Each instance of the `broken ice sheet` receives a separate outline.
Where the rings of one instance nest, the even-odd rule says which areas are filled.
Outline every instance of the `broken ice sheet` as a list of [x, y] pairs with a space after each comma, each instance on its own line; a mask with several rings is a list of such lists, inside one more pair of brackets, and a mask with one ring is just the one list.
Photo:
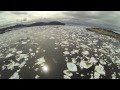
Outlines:
[[43, 57], [36, 60], [38, 61], [34, 64], [36, 65], [40, 65], [44, 63], [45, 63], [45, 58]]
[[14, 54], [10, 53], [5, 57], [8, 58], [14, 56], [12, 55]]
[[69, 76], [65, 75], [64, 74], [64, 79], [71, 79]]
[[68, 70], [74, 72], [78, 71], [77, 70], [77, 67], [74, 63], [68, 62], [67, 65]]
[[105, 71], [103, 66], [99, 64], [99, 65], [96, 66], [95, 69], [96, 72], [102, 75], [105, 75]]
[[24, 51], [18, 51], [15, 53], [20, 54]]
[[20, 70], [16, 70], [18, 71], [14, 73], [9, 79], [19, 79], [19, 74], [18, 74]]
[[70, 53], [67, 51], [63, 52], [65, 55], [69, 55]]
[[20, 54], [16, 56], [16, 60], [19, 61], [24, 58], [25, 59], [26, 59], [30, 56], [27, 54]]
[[95, 64], [98, 62], [94, 57], [91, 57], [89, 62]]
[[85, 55], [89, 55], [89, 51], [83, 51], [82, 54]]
[[100, 60], [100, 62], [102, 65], [106, 65], [106, 62], [104, 60]]
[[81, 60], [80, 64], [80, 68], [83, 69], [83, 68], [87, 69], [91, 67], [93, 64], [94, 63], [89, 63], [91, 62]]
[[115, 72], [111, 75], [112, 77], [112, 79], [116, 79], [116, 73]]
[[70, 77], [74, 75], [68, 70], [64, 70], [63, 73]]
[[[15, 61], [11, 61], [11, 63], [7, 65], [3, 65], [8, 67], [6, 68], [12, 70], [13, 70], [15, 66], [19, 66], [19, 64], [14, 62]], [[5, 69], [4, 67], [3, 69]]]
[[22, 44], [27, 44], [27, 42], [23, 42], [22, 40]]
[[50, 37], [50, 39], [56, 39], [54, 37]]
[[37, 79], [41, 76], [37, 75], [36, 74], [35, 79]]

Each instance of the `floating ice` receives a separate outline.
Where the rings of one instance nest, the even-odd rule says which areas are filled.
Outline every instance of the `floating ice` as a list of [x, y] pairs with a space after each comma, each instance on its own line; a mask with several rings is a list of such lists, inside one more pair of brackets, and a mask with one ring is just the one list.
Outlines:
[[67, 65], [69, 71], [76, 72], [77, 70], [77, 66], [73, 63], [68, 62]]
[[35, 56], [35, 53], [31, 53], [31, 56]]
[[74, 75], [68, 70], [64, 70], [63, 72], [65, 72], [63, 73], [70, 77]]
[[9, 79], [19, 79], [19, 75], [18, 74], [20, 70], [16, 70], [18, 71], [14, 73]]
[[82, 54], [85, 55], [89, 55], [89, 51], [83, 51]]
[[111, 75], [112, 77], [112, 79], [116, 79], [116, 73], [115, 72]]
[[67, 51], [63, 52], [65, 55], [69, 55], [70, 53]]
[[64, 74], [64, 79], [71, 79], [69, 76], [65, 75]]
[[102, 65], [106, 65], [106, 62], [104, 60], [100, 60], [100, 62]]
[[41, 76], [37, 75], [36, 74], [35, 79], [37, 79]]
[[99, 64], [99, 65], [96, 66], [95, 69], [96, 72], [102, 75], [105, 75], [105, 71], [103, 66]]
[[99, 79], [100, 75], [98, 72], [94, 72], [94, 79]]
[[27, 44], [27, 42], [23, 42], [22, 40], [22, 44]]
[[83, 61], [83, 59], [80, 63], [80, 67], [81, 69], [85, 68], [86, 69], [90, 68], [93, 64], [88, 62], [89, 61]]
[[76, 58], [72, 58], [72, 61], [75, 65], [77, 63]]
[[36, 49], [36, 53], [39, 53], [38, 49], [37, 51]]
[[[7, 65], [4, 66], [7, 66], [7, 69], [13, 70], [15, 66], [19, 66], [19, 64], [14, 62], [15, 61], [11, 61], [11, 63]], [[4, 67], [3, 66], [3, 68], [4, 68]]]
[[20, 54], [16, 56], [19, 57], [15, 59], [18, 61], [19, 61], [24, 58], [25, 59], [26, 59], [30, 56], [27, 54]]
[[24, 62], [22, 62], [19, 66], [21, 69], [24, 65], [25, 67], [26, 62], [25, 60]]
[[10, 53], [5, 57], [8, 58], [13, 56], [14, 55]]
[[24, 51], [19, 51], [15, 53], [20, 54]]
[[50, 39], [56, 39], [54, 37], [50, 37]]
[[91, 57], [89, 62], [95, 64], [98, 62], [94, 57]]
[[42, 65], [40, 64], [45, 63], [45, 58], [43, 57], [36, 60], [38, 61], [34, 64], [37, 65]]
[[57, 47], [53, 48], [56, 50], [59, 48]]
[[40, 68], [36, 68], [35, 71], [38, 71], [39, 69]]
[[33, 51], [30, 47], [29, 51], [32, 52]]

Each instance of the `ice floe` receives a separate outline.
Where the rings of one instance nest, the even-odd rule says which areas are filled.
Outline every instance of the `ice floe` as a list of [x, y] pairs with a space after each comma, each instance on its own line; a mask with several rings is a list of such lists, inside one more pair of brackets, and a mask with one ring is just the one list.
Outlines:
[[36, 74], [35, 79], [37, 79], [41, 76], [37, 75]]
[[80, 63], [80, 65], [79, 65], [81, 69], [85, 69], [83, 68], [87, 69], [89, 68], [94, 64], [87, 61], [83, 61], [83, 59]]
[[38, 61], [34, 64], [36, 65], [40, 65], [44, 63], [45, 63], [45, 59], [46, 58], [42, 57], [36, 60]]
[[8, 58], [14, 56], [12, 55], [14, 54], [10, 53], [5, 57]]
[[73, 73], [68, 70], [64, 70], [63, 72], [65, 72], [63, 73], [70, 77], [73, 76]]
[[77, 67], [74, 63], [68, 62], [67, 65], [68, 70], [74, 72], [78, 71], [77, 70]]
[[65, 75], [64, 74], [64, 79], [71, 79], [69, 76]]
[[9, 79], [19, 79], [19, 76], [21, 75], [18, 74], [20, 70], [16, 70], [18, 71], [14, 73]]
[[100, 65], [96, 65], [95, 68], [95, 72], [99, 73], [101, 75], [105, 75], [105, 73], [104, 66], [103, 66], [99, 64]]

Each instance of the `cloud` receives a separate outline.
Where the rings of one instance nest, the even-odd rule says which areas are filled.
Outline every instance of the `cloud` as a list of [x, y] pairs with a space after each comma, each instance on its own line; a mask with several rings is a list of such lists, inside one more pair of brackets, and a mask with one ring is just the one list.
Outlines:
[[25, 11], [10, 11], [10, 13], [18, 15], [26, 15], [29, 14]]
[[118, 11], [66, 11], [68, 12], [63, 12], [63, 14], [67, 17], [65, 18], [70, 18], [70, 20], [74, 19], [78, 20], [83, 21], [94, 23], [101, 24], [108, 24], [117, 25], [117, 27], [120, 23], [120, 18], [119, 20], [120, 12]]

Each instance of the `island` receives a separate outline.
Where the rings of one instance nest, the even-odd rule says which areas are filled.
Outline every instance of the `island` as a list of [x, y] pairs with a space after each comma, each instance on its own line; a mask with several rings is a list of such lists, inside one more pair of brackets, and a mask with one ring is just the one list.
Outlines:
[[98, 33], [99, 34], [100, 34], [104, 35], [109, 36], [116, 39], [120, 41], [120, 34], [114, 32], [110, 30], [99, 28], [86, 28], [86, 30]]
[[53, 21], [51, 22], [37, 22], [29, 24], [16, 24], [16, 25], [3, 28], [0, 29], [0, 34], [2, 34], [6, 32], [11, 31], [14, 29], [22, 28], [29, 27], [38, 26], [51, 25], [64, 25], [66, 24], [58, 21]]

